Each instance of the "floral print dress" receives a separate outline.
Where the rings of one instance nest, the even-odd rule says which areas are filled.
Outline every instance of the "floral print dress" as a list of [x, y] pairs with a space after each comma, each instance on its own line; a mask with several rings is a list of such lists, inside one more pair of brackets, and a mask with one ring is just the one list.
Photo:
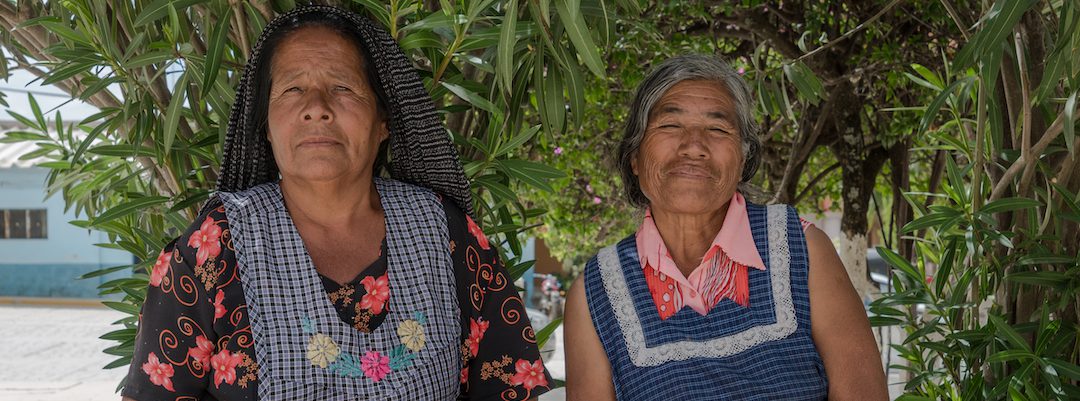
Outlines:
[[[199, 218], [186, 233], [167, 245], [158, 257], [150, 273], [150, 285], [142, 312], [131, 366], [122, 395], [141, 401], [162, 400], [257, 400], [258, 368], [243, 289], [224, 207], [218, 206]], [[453, 261], [461, 323], [460, 400], [514, 400], [534, 397], [550, 389], [551, 380], [540, 359], [535, 337], [519, 297], [495, 251], [478, 226], [451, 201], [442, 200], [450, 236], [449, 250]], [[395, 295], [387, 279], [386, 241], [382, 243], [379, 258], [350, 282], [342, 284], [321, 276], [324, 287], [341, 320], [362, 332], [371, 332], [382, 324], [388, 313], [388, 299]], [[389, 357], [364, 355], [360, 360], [365, 375], [376, 381], [389, 372]], [[423, 340], [422, 317], [414, 327], [404, 324], [396, 329], [405, 346], [420, 346]], [[314, 365], [324, 360], [336, 344], [320, 344], [314, 337], [307, 356]]]

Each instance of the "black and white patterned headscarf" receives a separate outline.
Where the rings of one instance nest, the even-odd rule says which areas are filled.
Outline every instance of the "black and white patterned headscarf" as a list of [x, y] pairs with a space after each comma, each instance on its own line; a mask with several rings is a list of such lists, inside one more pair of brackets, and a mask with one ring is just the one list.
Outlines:
[[265, 133], [265, 121], [256, 121], [258, 97], [267, 95], [269, 88], [259, 88], [258, 75], [260, 68], [269, 68], [269, 57], [261, 57], [265, 43], [276, 31], [294, 26], [298, 19], [340, 19], [348, 22], [363, 47], [365, 63], [374, 66], [374, 82], [369, 83], [373, 88], [378, 86], [385, 95], [384, 114], [388, 119], [390, 160], [388, 164], [391, 178], [428, 188], [450, 198], [469, 215], [474, 215], [470, 188], [459, 159], [448, 133], [437, 116], [434, 105], [419, 76], [406, 56], [391, 36], [375, 23], [360, 15], [336, 7], [314, 5], [298, 7], [273, 19], [265, 28], [253, 49], [240, 81], [228, 124], [221, 169], [216, 189], [223, 192], [237, 192], [264, 183], [278, 180], [279, 171]]

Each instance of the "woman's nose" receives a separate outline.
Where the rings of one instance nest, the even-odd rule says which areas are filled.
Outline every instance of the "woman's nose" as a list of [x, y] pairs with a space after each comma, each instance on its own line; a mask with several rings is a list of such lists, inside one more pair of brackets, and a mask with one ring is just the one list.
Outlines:
[[312, 90], [308, 92], [308, 99], [303, 110], [303, 117], [304, 121], [308, 121], [317, 120], [329, 122], [333, 120], [333, 112], [329, 106], [329, 102], [327, 98], [327, 94], [323, 91], [317, 90]]
[[708, 150], [704, 143], [703, 138], [705, 134], [701, 129], [688, 129], [683, 136], [678, 149], [680, 156], [695, 159], [703, 159], [708, 157]]

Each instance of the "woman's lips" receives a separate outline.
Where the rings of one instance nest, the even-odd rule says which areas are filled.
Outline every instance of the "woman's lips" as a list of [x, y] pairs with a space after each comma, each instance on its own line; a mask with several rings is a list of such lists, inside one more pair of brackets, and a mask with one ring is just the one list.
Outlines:
[[312, 138], [306, 139], [300, 142], [299, 147], [305, 147], [312, 146], [310, 147], [329, 146], [338, 145], [339, 142], [330, 138], [320, 137], [316, 138]]
[[708, 170], [702, 167], [689, 165], [685, 165], [681, 166], [677, 166], [668, 170], [667, 171], [667, 175], [685, 178], [689, 178], [708, 179], [713, 177], [709, 174]]

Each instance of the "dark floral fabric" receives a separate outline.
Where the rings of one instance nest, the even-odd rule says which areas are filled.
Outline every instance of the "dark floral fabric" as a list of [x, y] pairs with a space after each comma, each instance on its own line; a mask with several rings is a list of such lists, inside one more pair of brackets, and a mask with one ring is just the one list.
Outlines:
[[[236, 256], [223, 206], [218, 206], [202, 216], [181, 236], [166, 246], [150, 271], [150, 285], [141, 315], [133, 358], [122, 395], [141, 401], [164, 400], [257, 400], [258, 369], [243, 290], [236, 264]], [[534, 331], [528, 320], [523, 303], [497, 253], [478, 226], [451, 201], [443, 200], [450, 236], [449, 250], [453, 259], [461, 321], [461, 400], [519, 400], [532, 398], [549, 390], [552, 381], [539, 356]], [[387, 282], [386, 244], [384, 240], [377, 260], [349, 283], [340, 284], [324, 277], [323, 284], [341, 319], [361, 332], [370, 332], [382, 323], [388, 312], [385, 307], [390, 296], [409, 296], [393, 293]]]

